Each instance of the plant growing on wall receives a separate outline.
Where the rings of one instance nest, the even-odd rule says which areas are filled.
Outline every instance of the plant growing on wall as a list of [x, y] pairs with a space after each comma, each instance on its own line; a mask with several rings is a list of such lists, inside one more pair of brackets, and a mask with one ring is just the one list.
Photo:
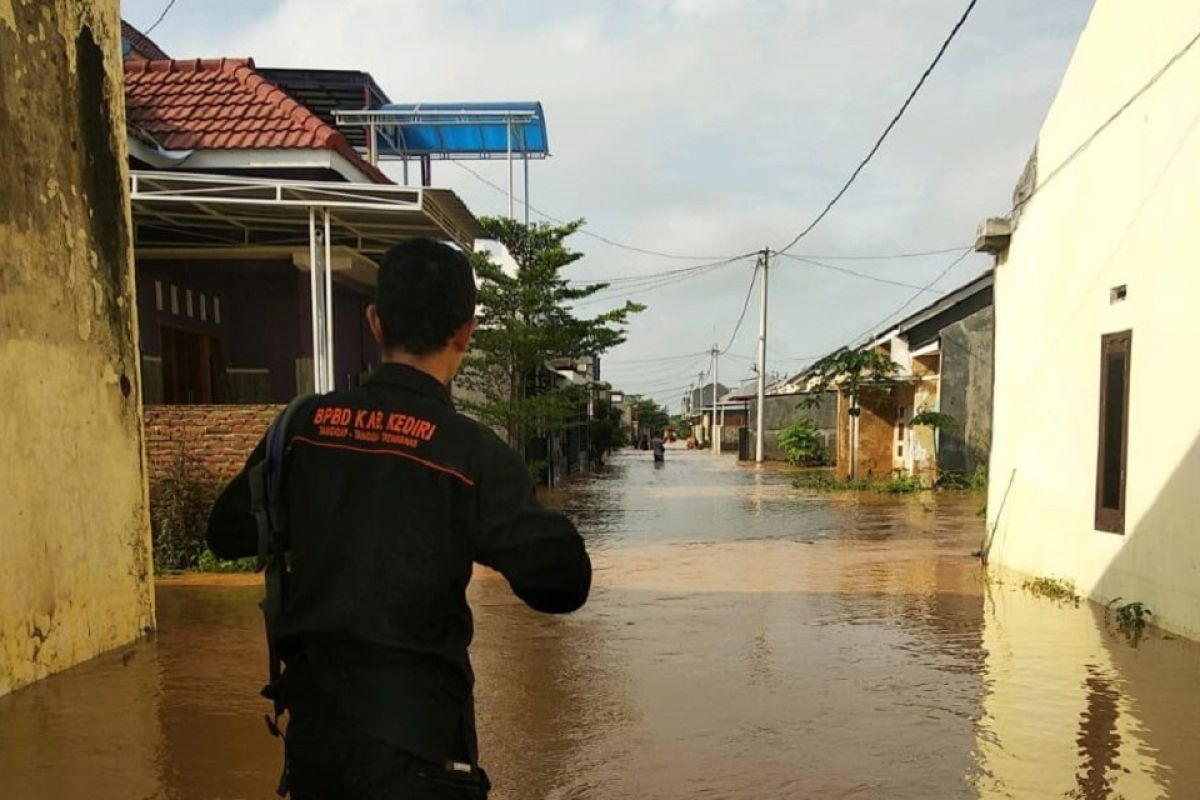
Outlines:
[[824, 444], [813, 420], [805, 417], [780, 430], [778, 437], [779, 445], [788, 463], [801, 466], [817, 466], [825, 463], [826, 457]]
[[924, 409], [913, 417], [910, 424], [914, 426], [926, 426], [934, 429], [943, 430], [956, 430], [958, 426], [956, 418], [951, 415], [938, 411]]
[[910, 422], [912, 427], [921, 426], [930, 428], [934, 432], [933, 439], [934, 462], [938, 463], [939, 432], [943, 430], [951, 431], [958, 429], [958, 422], [952, 415], [926, 408], [915, 415]]

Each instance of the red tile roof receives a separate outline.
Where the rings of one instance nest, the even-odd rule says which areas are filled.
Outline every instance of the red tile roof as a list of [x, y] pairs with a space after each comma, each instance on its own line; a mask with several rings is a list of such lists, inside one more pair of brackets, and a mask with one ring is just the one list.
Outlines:
[[376, 183], [392, 183], [383, 173], [360, 156], [348, 143], [343, 135], [256, 72], [251, 59], [126, 61], [125, 66], [125, 94], [127, 118], [131, 127], [153, 137], [163, 148], [173, 150], [250, 150], [275, 149], [328, 150], [339, 153]]

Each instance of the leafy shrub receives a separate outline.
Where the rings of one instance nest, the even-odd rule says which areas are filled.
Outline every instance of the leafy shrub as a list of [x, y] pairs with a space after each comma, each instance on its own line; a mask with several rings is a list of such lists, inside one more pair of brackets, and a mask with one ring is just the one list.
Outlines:
[[201, 572], [218, 573], [252, 572], [256, 570], [257, 560], [254, 556], [230, 560], [225, 560], [218, 557], [209, 550], [205, 548], [198, 558], [197, 567]]
[[826, 463], [826, 454], [822, 438], [813, 421], [808, 418], [803, 418], [781, 430], [778, 437], [779, 444], [788, 462], [794, 465], [811, 466], [818, 466]]
[[220, 482], [184, 446], [179, 452], [168, 473], [152, 487], [150, 498], [150, 513], [155, 569], [161, 571], [174, 571], [197, 568], [206, 547], [204, 537], [208, 518], [220, 488]]
[[880, 485], [878, 490], [883, 493], [894, 494], [905, 494], [919, 492], [925, 488], [919, 475], [898, 475], [885, 482]]
[[986, 466], [981, 464], [968, 473], [955, 470], [941, 470], [937, 483], [939, 488], [952, 489], [963, 489], [975, 492], [986, 491], [988, 484], [988, 475]]

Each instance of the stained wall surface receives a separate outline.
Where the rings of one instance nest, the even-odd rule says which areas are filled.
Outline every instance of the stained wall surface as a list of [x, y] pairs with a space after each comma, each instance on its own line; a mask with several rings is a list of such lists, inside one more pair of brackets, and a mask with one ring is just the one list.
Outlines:
[[0, 469], [0, 695], [128, 642], [153, 629], [154, 615], [131, 260], [118, 8], [116, 0], [0, 0], [0, 265], [0, 440], [4, 454]]

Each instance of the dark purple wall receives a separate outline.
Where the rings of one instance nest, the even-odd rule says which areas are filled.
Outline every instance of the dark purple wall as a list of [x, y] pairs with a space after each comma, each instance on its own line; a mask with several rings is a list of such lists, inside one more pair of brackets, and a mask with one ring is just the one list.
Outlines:
[[377, 362], [376, 348], [373, 343], [368, 347], [370, 337], [364, 311], [371, 298], [340, 286], [335, 286], [334, 297], [334, 343], [335, 383], [338, 388], [357, 385], [368, 364]]
[[[161, 357], [160, 327], [166, 325], [219, 336], [226, 368], [267, 368], [272, 402], [287, 402], [296, 392], [296, 358], [311, 357], [311, 320], [308, 274], [295, 268], [289, 260], [156, 261], [138, 258], [136, 265], [137, 297], [142, 353]], [[363, 314], [370, 295], [355, 289], [334, 285], [335, 373], [338, 388], [344, 388], [349, 372], [351, 384], [357, 385], [364, 364], [378, 361]], [[174, 285], [179, 296], [179, 314], [171, 313], [170, 286]], [[186, 316], [185, 298], [189, 288], [193, 294], [193, 315]], [[162, 284], [163, 309], [156, 307], [155, 281]], [[199, 319], [200, 294], [205, 296], [207, 320]], [[215, 322], [213, 297], [220, 301], [220, 323]]]
[[[218, 336], [227, 348], [230, 333], [230, 319], [231, 281], [226, 271], [212, 268], [182, 269], [172, 262], [146, 263], [136, 263], [136, 289], [142, 352], [146, 355], [161, 356], [161, 326], [168, 326]], [[172, 286], [176, 289], [178, 314], [172, 310]], [[160, 284], [162, 305], [161, 311], [157, 304], [156, 282]], [[187, 314], [187, 292], [192, 292], [192, 314]], [[217, 322], [214, 299], [219, 301], [221, 323]], [[202, 295], [205, 308], [204, 320], [200, 317]]]

